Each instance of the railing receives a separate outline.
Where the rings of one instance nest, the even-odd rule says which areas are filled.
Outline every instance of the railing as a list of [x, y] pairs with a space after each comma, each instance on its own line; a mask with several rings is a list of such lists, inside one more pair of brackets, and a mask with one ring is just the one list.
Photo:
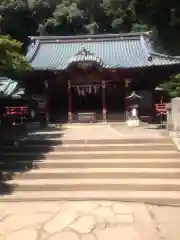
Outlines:
[[18, 106], [14, 107], [6, 107], [6, 115], [8, 116], [12, 115], [10, 116], [16, 115], [23, 116], [27, 116], [29, 113], [29, 108], [26, 106]]
[[158, 115], [165, 114], [167, 113], [167, 104], [166, 103], [163, 103], [159, 104], [155, 104], [156, 111]]

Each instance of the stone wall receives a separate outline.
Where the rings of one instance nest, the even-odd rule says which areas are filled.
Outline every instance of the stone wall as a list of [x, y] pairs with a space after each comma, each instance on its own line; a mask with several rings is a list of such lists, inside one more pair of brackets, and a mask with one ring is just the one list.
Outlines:
[[171, 102], [171, 106], [168, 107], [167, 125], [167, 128], [169, 131], [177, 133], [179, 136], [180, 132], [180, 98], [173, 98]]

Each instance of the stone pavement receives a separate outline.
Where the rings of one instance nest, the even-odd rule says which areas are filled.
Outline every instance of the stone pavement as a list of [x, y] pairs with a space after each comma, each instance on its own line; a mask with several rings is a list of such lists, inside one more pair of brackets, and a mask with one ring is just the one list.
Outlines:
[[40, 202], [18, 203], [0, 203], [0, 240], [19, 240], [23, 239], [30, 240], [121, 240], [179, 240], [180, 232], [179, 226], [180, 218], [180, 207], [174, 207], [152, 206], [134, 203], [126, 203], [102, 201], [101, 202], [79, 201], [59, 201], [55, 202]]
[[148, 208], [152, 219], [153, 219], [155, 225], [158, 233], [159, 239], [168, 240], [179, 240], [180, 238], [180, 230], [179, 226], [180, 220], [180, 207], [176, 207], [160, 206], [149, 206]]
[[[63, 240], [144, 240], [179, 240], [180, 232], [179, 224], [180, 220], [180, 207], [169, 207], [151, 206], [139, 203], [127, 203], [108, 201], [60, 201], [48, 202], [4, 202], [0, 203], [0, 240]], [[62, 140], [75, 139], [109, 139], [132, 138], [149, 138], [155, 138], [164, 137], [165, 131], [151, 129], [151, 126], [134, 128], [128, 128], [120, 124], [86, 126], [86, 130], [83, 126], [63, 126], [62, 133], [63, 133]], [[58, 133], [61, 131], [59, 128]]]
[[[155, 125], [146, 124], [142, 123], [139, 127], [129, 127], [124, 123], [102, 123], [98, 124], [66, 124], [62, 125], [59, 129], [57, 127], [57, 133], [61, 134], [60, 140], [79, 140], [98, 139], [96, 140], [103, 139], [116, 139], [137, 138], [160, 138], [167, 137], [167, 131], [163, 129], [157, 129]], [[51, 132], [53, 131], [44, 131], [46, 132], [41, 132], [40, 134], [44, 135], [53, 133]], [[35, 136], [36, 132], [32, 134]]]
[[[112, 240], [110, 239], [117, 240], [121, 239], [126, 240], [158, 240], [158, 233], [151, 216], [148, 211], [148, 207], [143, 204], [133, 204], [114, 202], [71, 202], [73, 201], [65, 202], [60, 201], [58, 202], [48, 202], [14, 203], [0, 203], [0, 240], [18, 240], [22, 239], [31, 240]], [[172, 240], [176, 239], [168, 239]]]
[[140, 123], [142, 124], [138, 127], [129, 127], [125, 124], [114, 123], [109, 123], [110, 127], [116, 131], [120, 133], [123, 138], [143, 138], [147, 139], [148, 138], [160, 138], [167, 137], [168, 133], [166, 129], [158, 129], [156, 124], [152, 124]]

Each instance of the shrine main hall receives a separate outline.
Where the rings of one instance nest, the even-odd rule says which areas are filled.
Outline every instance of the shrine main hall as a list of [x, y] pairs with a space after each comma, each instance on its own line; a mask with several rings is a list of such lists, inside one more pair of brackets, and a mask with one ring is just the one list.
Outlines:
[[91, 35], [63, 36], [46, 36], [30, 37], [31, 42], [28, 51], [27, 56], [33, 70], [26, 78], [25, 84], [29, 93], [43, 97], [46, 100], [50, 117], [54, 121], [80, 121], [83, 115], [87, 117], [91, 117], [97, 121], [118, 121], [124, 119], [126, 108], [126, 98], [134, 91], [143, 98], [139, 106], [140, 118], [144, 119], [152, 116], [155, 102], [158, 101], [159, 95], [155, 90], [158, 85], [167, 80], [169, 76], [179, 71], [180, 63], [180, 58], [158, 53], [154, 49], [150, 33], [130, 33], [128, 34], [113, 34]]

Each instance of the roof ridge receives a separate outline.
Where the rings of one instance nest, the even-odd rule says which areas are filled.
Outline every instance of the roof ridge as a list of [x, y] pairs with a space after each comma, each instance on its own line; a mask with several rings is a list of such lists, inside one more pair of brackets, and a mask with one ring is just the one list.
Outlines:
[[32, 40], [47, 41], [66, 40], [80, 40], [89, 39], [96, 40], [109, 39], [130, 38], [138, 38], [143, 35], [148, 33], [146, 32], [137, 32], [135, 33], [127, 33], [109, 34], [104, 34], [92, 35], [88, 34], [84, 35], [68, 36], [30, 36], [28, 37]]
[[176, 60], [180, 60], [180, 56], [173, 56], [165, 54], [163, 54], [153, 51], [152, 47], [150, 52], [146, 46], [145, 41], [145, 39], [143, 35], [141, 36], [140, 37], [140, 41], [142, 46], [146, 53], [148, 57], [148, 60], [151, 61], [152, 59], [153, 54], [155, 56], [157, 56], [169, 59], [170, 58], [173, 60], [178, 59]]
[[166, 58], [172, 58], [170, 59], [174, 60], [177, 59], [175, 60], [180, 60], [180, 56], [175, 56], [164, 54], [159, 53], [154, 51], [153, 52], [152, 50], [151, 55], [153, 55]]
[[152, 61], [152, 57], [147, 48], [145, 44], [145, 40], [143, 36], [141, 34], [140, 38], [140, 42], [143, 49], [147, 57], [148, 61]]

